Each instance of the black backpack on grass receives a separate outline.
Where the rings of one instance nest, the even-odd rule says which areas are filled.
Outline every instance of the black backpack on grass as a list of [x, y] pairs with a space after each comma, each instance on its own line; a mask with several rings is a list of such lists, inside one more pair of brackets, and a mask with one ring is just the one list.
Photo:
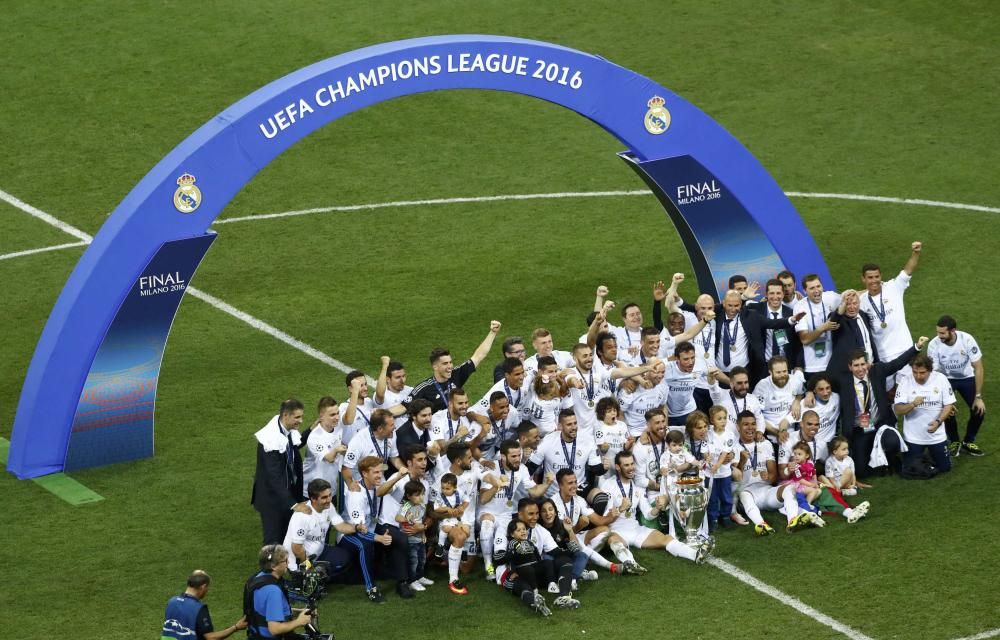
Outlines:
[[935, 466], [921, 458], [913, 461], [908, 464], [904, 464], [901, 470], [900, 476], [905, 479], [927, 480], [936, 476], [939, 472]]

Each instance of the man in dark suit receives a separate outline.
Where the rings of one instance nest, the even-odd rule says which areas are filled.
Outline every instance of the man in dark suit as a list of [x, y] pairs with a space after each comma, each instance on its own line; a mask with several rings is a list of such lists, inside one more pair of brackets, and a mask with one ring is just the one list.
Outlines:
[[858, 350], [865, 351], [870, 363], [877, 363], [881, 360], [874, 337], [871, 321], [867, 314], [860, 311], [860, 297], [855, 290], [847, 290], [842, 293], [841, 305], [830, 314], [829, 320], [839, 325], [832, 332], [833, 346], [827, 371], [833, 375], [849, 375], [849, 355]]
[[[804, 361], [802, 343], [793, 327], [786, 327], [777, 329], [763, 328], [762, 338], [764, 351], [764, 359], [765, 367], [773, 356], [780, 355], [788, 359], [790, 369], [804, 370]], [[770, 319], [790, 318], [794, 315], [791, 307], [783, 303], [784, 289], [780, 280], [772, 279], [765, 284], [765, 300], [758, 302], [747, 303], [746, 307], [759, 313], [763, 318]]]
[[[396, 445], [401, 457], [406, 449], [414, 445], [418, 445], [424, 450], [432, 446], [430, 438], [430, 426], [433, 413], [432, 404], [428, 401], [418, 397], [407, 407], [410, 419], [396, 430]], [[434, 467], [434, 462], [427, 460], [427, 470], [431, 471]], [[437, 455], [437, 447], [433, 444], [433, 452]]]
[[[866, 351], [859, 349], [848, 355], [849, 373], [836, 376], [841, 400], [841, 423], [845, 437], [849, 439], [850, 454], [855, 464], [857, 478], [862, 479], [871, 475], [873, 471], [868, 461], [874, 446], [878, 428], [884, 425], [892, 426], [896, 425], [896, 417], [884, 381], [886, 377], [894, 374], [907, 364], [917, 352], [927, 344], [929, 338], [921, 337], [914, 346], [892, 361], [870, 363]], [[899, 471], [897, 456], [900, 450], [900, 438], [897, 433], [883, 432], [881, 439], [881, 446], [889, 466]]]
[[747, 367], [750, 373], [751, 388], [766, 374], [763, 337], [765, 329], [778, 330], [783, 329], [791, 333], [795, 323], [800, 319], [802, 315], [777, 318], [768, 318], [744, 306], [742, 296], [732, 289], [725, 296], [721, 305], [716, 306], [715, 342], [716, 348], [715, 364], [722, 372], [728, 372], [737, 366]]
[[282, 403], [278, 414], [254, 435], [257, 441], [256, 468], [251, 503], [260, 514], [264, 544], [282, 544], [293, 511], [301, 503], [304, 508], [303, 493], [303, 468], [299, 448], [303, 441], [297, 429], [303, 421], [304, 407], [298, 399], [289, 399]]

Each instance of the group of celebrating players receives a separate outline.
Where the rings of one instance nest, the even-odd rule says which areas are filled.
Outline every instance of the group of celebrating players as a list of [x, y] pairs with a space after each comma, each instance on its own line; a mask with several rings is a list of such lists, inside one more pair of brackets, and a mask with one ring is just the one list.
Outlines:
[[[683, 274], [653, 286], [652, 324], [646, 325], [639, 305], [630, 302], [618, 312], [605, 286], [598, 287], [586, 331], [568, 351], [556, 350], [551, 332], [539, 327], [530, 336], [531, 356], [520, 336], [506, 337], [491, 389], [474, 403], [463, 387], [492, 349], [502, 325], [495, 320], [474, 354], [456, 366], [446, 348], [430, 352], [431, 376], [411, 388], [404, 365], [384, 356], [372, 393], [366, 374], [355, 370], [346, 376], [347, 401], [321, 397], [312, 429], [301, 429], [306, 408], [297, 400], [285, 400], [277, 416], [259, 430], [253, 502], [261, 517], [265, 544], [282, 544], [292, 571], [325, 561], [333, 576], [358, 574], [372, 603], [385, 601], [375, 579], [383, 572], [393, 576], [399, 597], [410, 598], [434, 584], [425, 571], [429, 560], [447, 566], [447, 587], [458, 596], [470, 592], [461, 572], [481, 556], [486, 576], [541, 614], [550, 615], [547, 593], [557, 608], [576, 608], [580, 582], [598, 579], [601, 569], [614, 574], [645, 574], [631, 548], [659, 549], [700, 564], [713, 552], [715, 530], [745, 526], [761, 537], [776, 532], [761, 511], [781, 512], [788, 532], [825, 525], [823, 515], [837, 514], [854, 524], [869, 514], [870, 502], [860, 499], [870, 475], [925, 465], [947, 472], [958, 455], [982, 456], [975, 438], [984, 417], [982, 355], [975, 340], [948, 315], [940, 316], [934, 339], [911, 337], [902, 300], [923, 248], [914, 241], [908, 261], [896, 277], [884, 282], [878, 264], [862, 265], [863, 290], [825, 291], [818, 275], [796, 278], [786, 271], [760, 286], [733, 275], [721, 303], [704, 293], [689, 305], [678, 296]], [[708, 495], [707, 515], [699, 536], [684, 536], [673, 489], [684, 476], [702, 478]], [[955, 417], [956, 393], [970, 406], [970, 418], [963, 438]], [[609, 319], [621, 313], [620, 327]]]

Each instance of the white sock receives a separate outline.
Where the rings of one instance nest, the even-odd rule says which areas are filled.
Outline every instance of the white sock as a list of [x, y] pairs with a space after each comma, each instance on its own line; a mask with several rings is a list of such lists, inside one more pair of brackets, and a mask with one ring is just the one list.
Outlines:
[[848, 518], [852, 516], [854, 512], [852, 508], [847, 508], [843, 510], [842, 514], [844, 518]]
[[443, 547], [447, 541], [447, 533], [443, 529], [439, 527], [438, 539], [438, 543], [439, 547]]
[[459, 547], [450, 546], [448, 553], [449, 583], [458, 580], [459, 574], [459, 566], [461, 561], [463, 549]]
[[783, 502], [787, 520], [790, 523], [794, 518], [798, 516], [800, 511], [795, 492], [792, 486], [789, 485], [784, 487], [780, 495]]
[[480, 543], [484, 566], [488, 566], [492, 564], [493, 543], [493, 536], [495, 528], [495, 521], [491, 520], [484, 520], [481, 522], [480, 537]]
[[671, 540], [665, 547], [669, 553], [677, 557], [685, 558], [692, 561], [696, 560], [696, 550], [688, 545], [681, 543], [676, 540]]
[[610, 545], [612, 550], [617, 559], [621, 562], [634, 562], [634, 557], [628, 547], [622, 541], [617, 541], [610, 543]]
[[600, 551], [604, 546], [606, 542], [610, 535], [610, 532], [606, 531], [599, 534], [592, 539], [586, 546], [595, 551]]
[[752, 496], [749, 492], [741, 492], [739, 495], [739, 499], [749, 519], [756, 525], [758, 525], [764, 522], [764, 520], [757, 505]]
[[588, 556], [589, 561], [603, 568], [610, 569], [612, 563], [602, 556], [593, 549], [588, 546], [583, 546], [582, 549], [583, 553]]

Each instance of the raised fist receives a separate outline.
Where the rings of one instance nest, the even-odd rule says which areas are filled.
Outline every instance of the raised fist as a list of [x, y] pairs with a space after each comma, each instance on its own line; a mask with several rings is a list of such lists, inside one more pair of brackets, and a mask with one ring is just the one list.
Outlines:
[[490, 323], [490, 331], [493, 333], [498, 333], [503, 325], [499, 321], [493, 320]]
[[605, 297], [609, 294], [609, 290], [607, 286], [603, 285], [599, 285], [596, 291], [596, 295], [600, 297]]

